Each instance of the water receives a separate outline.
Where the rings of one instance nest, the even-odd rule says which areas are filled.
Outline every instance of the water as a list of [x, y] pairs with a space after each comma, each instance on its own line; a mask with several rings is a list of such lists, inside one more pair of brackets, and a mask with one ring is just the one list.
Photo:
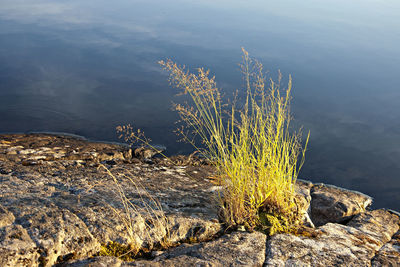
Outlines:
[[261, 60], [273, 75], [279, 68], [285, 77], [292, 73], [294, 85], [292, 105], [297, 124], [312, 132], [305, 165], [300, 176], [311, 181], [330, 183], [360, 191], [375, 197], [375, 208], [384, 207], [400, 210], [400, 91], [397, 84], [400, 68], [400, 2], [394, 0], [274, 1], [191, 1], [187, 0], [153, 1], [125, 0], [103, 1], [0, 0], [0, 132], [52, 131], [73, 133], [97, 140], [116, 141], [115, 126], [130, 123], [142, 129], [157, 143], [167, 145], [169, 154], [190, 153], [191, 147], [176, 142], [174, 131], [177, 116], [171, 109], [171, 101], [179, 102], [176, 89], [169, 87], [164, 73], [160, 71], [157, 61], [169, 57], [191, 68], [203, 66], [211, 69], [222, 88], [228, 91], [241, 88], [242, 82], [237, 65], [240, 61], [242, 45], [253, 56]]

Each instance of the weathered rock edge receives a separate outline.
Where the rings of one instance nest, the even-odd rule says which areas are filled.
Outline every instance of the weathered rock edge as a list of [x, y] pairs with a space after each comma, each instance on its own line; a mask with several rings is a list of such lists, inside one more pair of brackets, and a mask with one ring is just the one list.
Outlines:
[[[268, 238], [262, 233], [235, 232], [222, 235], [214, 199], [217, 188], [208, 179], [213, 173], [212, 168], [200, 160], [194, 160], [183, 156], [175, 157], [173, 162], [160, 159], [146, 159], [147, 164], [135, 157], [129, 147], [116, 144], [91, 142], [73, 137], [41, 134], [25, 135], [0, 135], [0, 266], [51, 266], [55, 264], [70, 266], [190, 266], [194, 265], [209, 266], [243, 265], [248, 266], [319, 266], [328, 265], [365, 266], [400, 265], [399, 218], [396, 214], [383, 210], [368, 211], [372, 198], [361, 193], [322, 184], [313, 184], [309, 181], [299, 180], [297, 201], [302, 208], [305, 224], [312, 227], [316, 224], [315, 234], [309, 237], [279, 234]], [[99, 250], [101, 244], [110, 241], [125, 243], [132, 239], [116, 212], [121, 214], [124, 210], [115, 192], [116, 187], [109, 175], [99, 170], [99, 163], [105, 164], [118, 179], [132, 201], [140, 207], [143, 198], [148, 201], [140, 188], [144, 188], [159, 200], [168, 220], [167, 224], [152, 224], [151, 230], [145, 230], [150, 216], [140, 210], [133, 226], [135, 242], [147, 248], [158, 244], [161, 238], [168, 236], [169, 242], [177, 247], [164, 251], [153, 251], [151, 259], [143, 259], [125, 263], [114, 257], [93, 257]], [[122, 178], [126, 174], [142, 186], [138, 188]], [[184, 242], [200, 242], [193, 245]]]

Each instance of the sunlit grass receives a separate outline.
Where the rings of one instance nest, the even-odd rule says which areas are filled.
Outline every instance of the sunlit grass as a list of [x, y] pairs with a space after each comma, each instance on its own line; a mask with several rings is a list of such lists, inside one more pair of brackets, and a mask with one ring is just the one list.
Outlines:
[[[243, 61], [241, 68], [244, 76], [246, 95], [242, 102], [235, 100], [227, 104], [223, 100], [221, 93], [216, 84], [215, 77], [210, 76], [209, 72], [200, 67], [195, 75], [170, 60], [159, 62], [164, 69], [170, 73], [169, 79], [172, 85], [182, 89], [182, 93], [190, 96], [192, 104], [174, 105], [182, 120], [191, 131], [187, 133], [186, 128], [179, 129], [185, 140], [193, 145], [200, 153], [211, 161], [216, 167], [219, 181], [223, 188], [220, 193], [222, 219], [229, 227], [245, 226], [250, 229], [267, 224], [264, 218], [278, 219], [281, 224], [274, 226], [274, 231], [289, 231], [298, 221], [294, 199], [295, 195], [295, 182], [304, 159], [304, 155], [308, 140], [308, 135], [304, 147], [301, 146], [301, 132], [291, 132], [289, 128], [292, 118], [290, 112], [290, 104], [292, 81], [290, 76], [287, 89], [280, 89], [281, 74], [276, 83], [271, 79], [267, 80], [263, 72], [263, 65], [250, 57], [243, 48]], [[196, 136], [201, 138], [202, 145], [197, 145], [194, 140]], [[271, 224], [276, 225], [276, 221]]]
[[[124, 227], [128, 237], [127, 244], [120, 244], [116, 242], [110, 242], [102, 246], [100, 253], [103, 256], [116, 256], [125, 260], [131, 260], [136, 257], [139, 253], [144, 253], [152, 250], [155, 245], [159, 248], [168, 248], [170, 245], [170, 236], [168, 219], [163, 210], [160, 201], [154, 197], [141, 185], [136, 181], [132, 179], [133, 175], [125, 175], [121, 172], [115, 175], [105, 166], [101, 164], [99, 168], [105, 171], [112, 179], [115, 185], [114, 192], [119, 198], [122, 205], [122, 210], [116, 208], [110, 205], [109, 206], [114, 212], [117, 217]], [[140, 206], [134, 203], [132, 199], [128, 198], [128, 195], [123, 185], [126, 181], [130, 186], [139, 196]]]

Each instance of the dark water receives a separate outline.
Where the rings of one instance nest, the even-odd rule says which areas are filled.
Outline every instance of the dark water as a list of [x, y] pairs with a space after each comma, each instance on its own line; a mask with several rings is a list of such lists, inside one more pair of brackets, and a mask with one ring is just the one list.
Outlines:
[[330, 183], [364, 192], [375, 198], [375, 207], [385, 207], [400, 210], [400, 91], [399, 87], [400, 67], [400, 3], [396, 0], [367, 0], [262, 1], [245, 1], [133, 0], [105, 1], [0, 0], [0, 132], [53, 131], [74, 133], [98, 140], [116, 141], [115, 125], [131, 123], [142, 129], [157, 143], [166, 145], [170, 154], [191, 152], [191, 148], [176, 142], [174, 133], [176, 114], [170, 110], [171, 101], [180, 101], [174, 95], [178, 91], [169, 87], [164, 73], [160, 71], [157, 61], [169, 57], [192, 68], [204, 66], [211, 69], [223, 90], [240, 89], [242, 82], [237, 65], [240, 61], [242, 45], [253, 56], [261, 60], [272, 74], [280, 68], [285, 78], [290, 73], [293, 77], [293, 112], [298, 124], [311, 131], [310, 147], [301, 177], [316, 182]]

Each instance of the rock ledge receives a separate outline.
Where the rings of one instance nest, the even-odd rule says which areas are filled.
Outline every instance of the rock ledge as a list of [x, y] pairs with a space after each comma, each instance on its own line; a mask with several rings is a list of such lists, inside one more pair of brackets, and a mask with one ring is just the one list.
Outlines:
[[[215, 204], [216, 186], [211, 183], [213, 169], [202, 161], [181, 156], [168, 160], [154, 158], [143, 161], [126, 145], [92, 142], [70, 136], [61, 136], [46, 134], [13, 135], [0, 135], [0, 266], [212, 266], [400, 266], [400, 237], [398, 213], [385, 210], [369, 210], [372, 198], [361, 193], [323, 184], [316, 184], [302, 180], [298, 181], [298, 200], [303, 210], [305, 224], [315, 229], [313, 237], [278, 234], [270, 237], [258, 232], [225, 232], [219, 222]], [[133, 243], [148, 250], [147, 257], [126, 263], [117, 257], [98, 256], [101, 245], [111, 241], [122, 244]], [[118, 189], [123, 189], [137, 211], [131, 215], [132, 225], [123, 224], [127, 215], [118, 193]], [[158, 251], [162, 242], [167, 242], [172, 248]], [[102, 167], [103, 164], [119, 182], [120, 188], [116, 185], [113, 178]]]

